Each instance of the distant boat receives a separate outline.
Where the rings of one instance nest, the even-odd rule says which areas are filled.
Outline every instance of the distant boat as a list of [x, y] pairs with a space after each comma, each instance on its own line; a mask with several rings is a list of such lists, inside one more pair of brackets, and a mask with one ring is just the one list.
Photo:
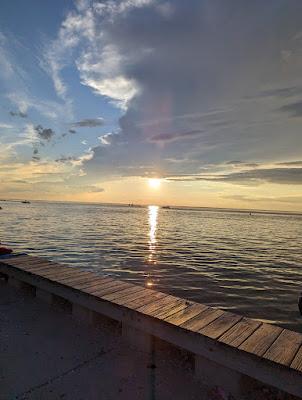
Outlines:
[[22, 201], [23, 204], [30, 204], [30, 201], [26, 200]]
[[161, 208], [166, 209], [171, 209], [171, 207], [169, 206], [164, 206]]

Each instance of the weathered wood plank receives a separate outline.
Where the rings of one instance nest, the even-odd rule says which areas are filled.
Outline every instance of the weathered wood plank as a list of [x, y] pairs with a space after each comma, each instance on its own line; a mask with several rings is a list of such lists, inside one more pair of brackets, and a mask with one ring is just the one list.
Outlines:
[[119, 291], [127, 287], [129, 287], [129, 284], [125, 282], [119, 282], [119, 281], [115, 284], [117, 285], [113, 285], [107, 288], [101, 289], [99, 289], [95, 291], [89, 292], [92, 295], [96, 297], [102, 298], [104, 296], [108, 294], [113, 293], [117, 291]]
[[120, 298], [116, 298], [114, 299], [114, 303], [121, 305], [127, 305], [127, 304], [140, 299], [151, 295], [155, 292], [151, 290], [146, 288], [143, 288], [144, 290], [124, 296]]
[[153, 315], [153, 313], [150, 315], [152, 315], [158, 319], [162, 319], [162, 320], [171, 316], [178, 312], [187, 308], [187, 301], [183, 299], [178, 299], [178, 301], [175, 300], [175, 302], [166, 306], [161, 309], [156, 311]]
[[134, 285], [130, 286], [132, 287], [128, 287], [120, 291], [115, 293], [102, 296], [102, 298], [106, 300], [113, 301], [117, 299], [122, 298], [125, 296], [133, 294], [137, 294], [141, 291], [144, 291], [144, 288], [139, 287]]
[[143, 306], [151, 303], [155, 300], [158, 300], [163, 298], [167, 296], [167, 294], [160, 292], [155, 292], [151, 294], [147, 293], [146, 292], [146, 296], [130, 301], [123, 305], [134, 310], [138, 310], [139, 308]]
[[289, 366], [293, 360], [298, 350], [302, 344], [302, 334], [295, 332], [287, 330], [283, 330], [276, 340], [273, 343], [263, 356], [263, 357], [268, 359], [279, 364], [283, 364], [284, 365]]
[[48, 262], [48, 263], [50, 262], [46, 260], [38, 257], [33, 259], [29, 256], [19, 256], [14, 258], [4, 259], [6, 260], [2, 262], [5, 264], [19, 269], [26, 269], [27, 267], [36, 265], [41, 263]]
[[195, 317], [187, 321], [182, 324], [180, 324], [180, 327], [194, 332], [198, 332], [198, 331], [218, 318], [223, 314], [223, 311], [221, 310], [208, 307], [207, 309], [203, 311]]
[[91, 276], [87, 275], [89, 276], [84, 276], [76, 278], [71, 281], [65, 282], [66, 281], [59, 282], [62, 284], [66, 286], [69, 286], [75, 289], [80, 293], [82, 291], [79, 291], [79, 285], [89, 282], [94, 282], [96, 278], [95, 276]]
[[92, 275], [91, 280], [86, 281], [73, 283], [73, 287], [83, 292], [86, 287], [91, 287], [94, 285], [99, 285], [107, 283], [107, 282], [106, 278], [104, 278], [98, 275], [96, 275], [93, 277]]
[[1, 260], [2, 263], [7, 265], [14, 266], [21, 265], [25, 262], [34, 262], [34, 259], [39, 259], [39, 257], [33, 257], [26, 254], [25, 255], [15, 256], [11, 257]]
[[302, 346], [301, 346], [295, 356], [290, 366], [290, 367], [299, 371], [302, 372]]
[[66, 285], [74, 283], [78, 281], [81, 281], [83, 278], [92, 277], [95, 279], [97, 276], [89, 271], [85, 271], [75, 270], [73, 273], [67, 276], [62, 277], [58, 277], [58, 282], [63, 283]]
[[258, 329], [261, 324], [261, 322], [246, 318], [244, 318], [236, 324], [221, 336], [218, 341], [229, 345], [237, 348], [239, 346], [254, 332]]
[[82, 289], [83, 292], [93, 295], [96, 293], [101, 293], [108, 289], [117, 285], [117, 283], [121, 283], [121, 281], [114, 280], [114, 281], [109, 282], [99, 283], [95, 285], [89, 286], [85, 288]]
[[157, 311], [170, 304], [176, 303], [174, 302], [178, 300], [179, 299], [175, 297], [170, 295], [166, 295], [166, 296], [160, 299], [157, 299], [151, 303], [149, 303], [137, 309], [137, 311], [148, 315], [153, 315], [154, 311], [156, 313]]
[[103, 277], [99, 277], [102, 279], [99, 281], [97, 280], [96, 282], [87, 284], [83, 284], [81, 288], [81, 291], [97, 290], [97, 288], [102, 288], [106, 285], [114, 284], [116, 281], [116, 279], [114, 279]]
[[196, 304], [189, 305], [185, 308], [170, 316], [165, 318], [165, 321], [174, 325], [178, 326], [193, 318], [199, 314], [203, 311], [208, 308], [206, 305], [195, 303]]
[[69, 273], [71, 270], [71, 268], [64, 267], [51, 265], [46, 265], [42, 268], [40, 269], [36, 271], [37, 270], [27, 269], [23, 269], [24, 272], [29, 274], [45, 278], [52, 275], [55, 277], [59, 276], [59, 274], [65, 273]]
[[63, 270], [59, 269], [53, 269], [51, 268], [44, 271], [43, 270], [39, 271], [36, 275], [52, 281], [60, 283], [60, 279], [66, 278], [69, 277], [74, 276], [74, 272], [70, 271]]
[[232, 313], [226, 312], [224, 312], [220, 317], [216, 319], [205, 327], [199, 330], [200, 333], [204, 335], [213, 339], [216, 339], [227, 331], [238, 322], [242, 317]]
[[247, 352], [252, 353], [261, 357], [268, 349], [280, 334], [282, 332], [282, 328], [264, 323], [247, 339], [239, 346], [239, 349], [243, 350]]

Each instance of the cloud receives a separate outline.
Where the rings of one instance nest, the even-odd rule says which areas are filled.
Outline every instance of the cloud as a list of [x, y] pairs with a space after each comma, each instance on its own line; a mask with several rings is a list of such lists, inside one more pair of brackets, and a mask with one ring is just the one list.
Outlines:
[[[122, 0], [101, 2], [81, 0], [66, 15], [54, 40], [45, 43], [43, 66], [52, 79], [57, 95], [70, 105], [67, 76], [70, 69], [78, 73], [81, 84], [120, 108], [121, 117], [117, 126], [110, 127], [111, 133], [100, 136], [100, 143], [81, 159], [62, 160], [56, 164], [79, 162], [91, 178], [100, 176], [147, 176], [156, 174], [169, 177], [198, 176], [205, 170], [212, 175], [207, 178], [221, 181], [258, 183], [264, 181], [281, 180], [286, 172], [268, 172], [263, 166], [276, 161], [298, 159], [302, 143], [301, 130], [297, 118], [287, 118], [286, 114], [301, 115], [299, 97], [301, 93], [300, 74], [302, 62], [300, 40], [302, 7], [301, 2], [282, 2], [256, 0], [247, 6], [245, 2], [216, 0], [203, 2], [192, 0], [189, 5], [181, 0], [168, 1], [154, 0]], [[96, 128], [103, 125], [99, 119], [85, 119], [68, 126], [75, 128]], [[58, 107], [52, 107], [53, 117], [59, 112]], [[287, 172], [291, 177], [296, 172]]]
[[302, 161], [298, 160], [296, 161], [290, 161], [277, 163], [276, 165], [283, 166], [292, 167], [290, 166], [295, 166], [299, 167], [300, 165], [302, 168]]
[[10, 111], [9, 114], [14, 117], [27, 118], [28, 116], [27, 114], [21, 111], [16, 112], [12, 111]]
[[39, 125], [38, 125], [34, 127], [34, 129], [40, 139], [47, 141], [50, 141], [55, 134], [55, 132], [50, 128], [43, 128], [43, 126]]
[[[291, 40], [300, 30], [301, 21], [297, 16], [302, 9], [299, 3], [282, 3], [279, 9], [272, 0], [265, 2], [257, 0], [247, 8], [245, 3], [216, 1], [210, 2], [191, 1], [189, 6], [183, 1], [164, 2], [159, 1], [123, 1], [86, 4], [66, 18], [63, 25], [68, 31], [68, 35], [76, 34], [77, 42], [74, 46], [79, 54], [75, 61], [82, 84], [88, 86], [109, 100], [124, 102], [123, 114], [116, 129], [97, 146], [93, 150], [94, 156], [82, 166], [88, 174], [120, 176], [157, 174], [161, 176], [183, 174], [198, 174], [208, 164], [218, 165], [229, 160], [250, 160], [241, 165], [229, 162], [225, 167], [232, 166], [238, 168], [254, 168], [268, 161], [293, 158], [302, 144], [300, 129], [296, 121], [287, 119], [275, 111], [283, 106], [284, 99], [290, 99], [294, 104], [302, 89], [299, 80], [302, 57], [299, 58], [300, 43]], [[285, 60], [280, 51], [280, 40], [284, 49], [292, 55]]]
[[[72, 124], [73, 127], [87, 127], [91, 128], [103, 126], [104, 124], [104, 119], [102, 118], [97, 118], [91, 119], [87, 118], [89, 119], [84, 119], [79, 121]], [[75, 133], [75, 131], [73, 129], [71, 133]], [[70, 129], [69, 132], [71, 131]]]
[[78, 159], [74, 156], [62, 156], [60, 157], [56, 159], [55, 158], [55, 162], [64, 163], [74, 161]]
[[275, 203], [273, 202], [282, 203], [301, 204], [302, 202], [302, 196], [297, 195], [295, 196], [256, 196], [236, 195], [223, 195], [223, 198], [239, 201], [242, 201], [251, 203], [255, 202], [270, 203]]
[[191, 130], [193, 131], [183, 132], [163, 133], [158, 134], [152, 137], [151, 137], [150, 141], [153, 142], [168, 142], [185, 139], [192, 137], [198, 136], [204, 132], [201, 130]]
[[259, 185], [265, 183], [293, 185], [302, 185], [302, 168], [296, 167], [298, 168], [268, 168], [245, 170], [245, 171], [222, 174], [214, 174], [173, 177], [169, 177], [168, 179], [173, 181], [201, 181], [222, 182], [243, 185]]
[[302, 115], [302, 101], [298, 101], [290, 104], [285, 105], [279, 108], [279, 112], [280, 111], [288, 113], [291, 117], [301, 117]]

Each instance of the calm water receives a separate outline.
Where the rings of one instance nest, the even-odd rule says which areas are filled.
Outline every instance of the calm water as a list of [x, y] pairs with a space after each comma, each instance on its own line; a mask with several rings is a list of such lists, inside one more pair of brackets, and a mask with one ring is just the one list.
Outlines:
[[297, 309], [297, 298], [302, 288], [302, 216], [259, 214], [248, 215], [243, 213], [163, 209], [155, 207], [143, 208], [96, 205], [45, 203], [34, 202], [30, 204], [3, 202], [0, 214], [0, 240], [16, 249], [51, 259], [146, 285], [152, 285], [156, 289], [256, 318], [273, 322], [302, 332], [302, 320]]

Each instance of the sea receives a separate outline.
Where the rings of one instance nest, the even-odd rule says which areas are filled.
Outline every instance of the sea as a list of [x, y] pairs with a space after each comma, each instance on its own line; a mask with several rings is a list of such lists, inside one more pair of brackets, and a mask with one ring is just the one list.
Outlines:
[[302, 289], [302, 215], [234, 210], [194, 208], [165, 208], [154, 205], [146, 206], [49, 202], [33, 201], [28, 204], [15, 201], [2, 201], [0, 213], [0, 240], [2, 244], [12, 247], [15, 252], [24, 252], [72, 266], [107, 275], [233, 312], [302, 332], [302, 318], [298, 309], [298, 298]]

